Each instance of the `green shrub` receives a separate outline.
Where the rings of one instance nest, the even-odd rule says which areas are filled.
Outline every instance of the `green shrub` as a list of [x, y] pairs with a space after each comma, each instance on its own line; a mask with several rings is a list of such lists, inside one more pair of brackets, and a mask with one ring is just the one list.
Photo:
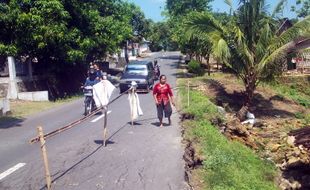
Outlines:
[[203, 75], [204, 71], [204, 70], [201, 66], [201, 65], [198, 61], [192, 60], [191, 60], [188, 65], [188, 71], [191, 73], [199, 75]]

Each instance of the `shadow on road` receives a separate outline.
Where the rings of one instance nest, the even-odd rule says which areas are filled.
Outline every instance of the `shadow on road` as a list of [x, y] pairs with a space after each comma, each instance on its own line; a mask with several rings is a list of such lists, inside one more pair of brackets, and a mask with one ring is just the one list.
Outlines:
[[112, 138], [122, 130], [127, 126], [128, 126], [128, 123], [127, 123], [124, 125], [112, 134], [107, 140], [108, 142], [111, 141]]
[[[158, 122], [155, 122], [151, 123], [153, 126], [160, 127], [160, 123]], [[163, 122], [163, 126], [166, 127], [170, 127], [172, 126], [168, 124]]]
[[[103, 140], [95, 140], [94, 142], [99, 145], [103, 145]], [[106, 143], [106, 145], [113, 144], [115, 144], [115, 142], [113, 141], [107, 140]]]
[[22, 124], [21, 123], [26, 119], [22, 119], [8, 116], [3, 116], [5, 117], [0, 117], [0, 129], [7, 129], [13, 127], [22, 127]]
[[[139, 126], [144, 125], [136, 121], [134, 121], [133, 124], [135, 126]], [[129, 125], [131, 125], [131, 122], [126, 123]]]
[[[84, 157], [69, 168], [54, 179], [53, 178], [52, 183], [54, 183], [63, 177], [72, 170], [83, 162], [87, 160], [88, 159], [102, 148], [104, 147], [103, 144], [103, 140], [94, 140], [94, 143], [99, 145], [98, 147], [89, 154]], [[125, 124], [112, 134], [107, 140], [107, 144], [115, 144], [115, 142], [111, 140], [114, 136], [121, 132], [125, 127], [131, 127], [131, 122], [129, 122]], [[140, 125], [138, 126], [144, 125], [143, 122], [151, 121], [158, 118], [155, 117], [151, 117], [153, 118], [149, 118], [135, 121], [134, 124], [135, 125]], [[151, 124], [156, 126], [159, 127], [159, 122], [155, 123], [151, 123]], [[47, 187], [46, 185], [39, 189], [42, 190], [47, 189]], [[61, 172], [58, 172], [54, 174], [51, 176], [55, 176], [59, 174]], [[164, 124], [165, 127], [170, 125], [168, 125], [168, 124]], [[140, 123], [141, 122], [143, 123]]]
[[[80, 164], [89, 158], [103, 147], [103, 145], [98, 146], [93, 152], [92, 152], [83, 158], [72, 166], [62, 173], [57, 177], [56, 178], [52, 180], [52, 184], [53, 183], [60, 179], [73, 169]], [[43, 190], [47, 188], [46, 184], [44, 187], [40, 188], [40, 190]]]

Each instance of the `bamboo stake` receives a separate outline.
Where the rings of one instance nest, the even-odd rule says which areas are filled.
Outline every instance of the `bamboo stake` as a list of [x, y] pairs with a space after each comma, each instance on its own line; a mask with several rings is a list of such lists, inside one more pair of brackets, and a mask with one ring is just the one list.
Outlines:
[[190, 96], [190, 92], [189, 94], [190, 90], [189, 87], [190, 89], [189, 81], [188, 79], [187, 86], [187, 107], [189, 107]]
[[108, 116], [107, 112], [108, 108], [106, 106], [104, 109], [104, 125], [103, 138], [103, 142], [104, 148], [106, 146], [107, 132], [107, 114]]
[[44, 137], [44, 135], [42, 127], [38, 127], [37, 129], [39, 138], [40, 138], [41, 148], [44, 163], [45, 171], [45, 176], [47, 185], [47, 189], [50, 190], [51, 190], [51, 177], [49, 169], [49, 165], [48, 160], [46, 147], [45, 142], [46, 144]]

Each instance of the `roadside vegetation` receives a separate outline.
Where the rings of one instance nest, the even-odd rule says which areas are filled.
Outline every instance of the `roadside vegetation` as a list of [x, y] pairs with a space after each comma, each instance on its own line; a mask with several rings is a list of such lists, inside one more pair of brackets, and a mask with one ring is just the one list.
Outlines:
[[[218, 72], [208, 76], [207, 75], [190, 78], [182, 78], [178, 80], [181, 110], [182, 110], [182, 124], [184, 132], [184, 139], [187, 146], [184, 156], [187, 164], [189, 183], [196, 188], [201, 189], [226, 189], [230, 186], [234, 189], [288, 189], [292, 187], [308, 187], [307, 182], [302, 180], [307, 176], [306, 167], [310, 160], [307, 152], [302, 146], [296, 147], [290, 141], [290, 132], [301, 128], [310, 124], [309, 116], [310, 111], [301, 104], [299, 104], [291, 98], [287, 96], [281, 97], [279, 92], [271, 85], [259, 85], [252, 103], [256, 106], [253, 112], [256, 118], [256, 125], [242, 125], [235, 115], [242, 105], [242, 98], [243, 84], [238, 78], [231, 74]], [[190, 100], [189, 108], [187, 105], [187, 84], [188, 80], [192, 87], [189, 94]], [[277, 85], [286, 86], [284, 82]], [[247, 180], [253, 182], [248, 185]], [[191, 74], [186, 74], [183, 76], [191, 76]], [[305, 164], [300, 166], [296, 163]], [[267, 188], [263, 185], [269, 184]]]
[[190, 90], [190, 106], [187, 108], [187, 99], [186, 80], [180, 79], [178, 83], [180, 90], [179, 92], [181, 105], [183, 114], [186, 117], [190, 116], [191, 120], [184, 120], [182, 124], [184, 128], [184, 137], [187, 142], [191, 142], [191, 146], [195, 147], [195, 154], [193, 160], [204, 160], [201, 166], [194, 165], [190, 166], [195, 169], [189, 178], [193, 178], [189, 182], [201, 189], [234, 189], [238, 190], [247, 189], [263, 189], [268, 190], [277, 189], [274, 183], [276, 172], [275, 166], [269, 161], [261, 159], [256, 155], [254, 151], [239, 142], [229, 140], [224, 136], [222, 135], [217, 126], [212, 125], [212, 120], [217, 119], [224, 120], [223, 116], [219, 113], [216, 105], [212, 103], [206, 95], [196, 90]]
[[306, 108], [310, 108], [310, 90], [309, 85], [310, 87], [310, 77], [308, 76], [299, 76], [295, 77], [286, 76], [278, 78], [276, 80], [270, 83], [265, 83], [265, 85], [268, 85], [273, 89], [282, 97], [287, 97], [293, 100], [297, 103], [305, 107]]
[[[184, 1], [174, 0], [167, 0], [166, 6], [169, 22], [173, 29], [171, 37], [177, 44], [182, 53], [187, 55], [185, 60], [190, 63], [182, 67], [186, 79], [180, 79], [179, 83], [180, 87], [187, 85], [187, 79], [193, 87], [190, 93], [190, 104], [187, 108], [187, 93], [185, 89], [180, 89], [183, 112], [183, 123], [185, 138], [187, 146], [185, 156], [188, 166], [189, 183], [196, 189], [258, 189], [309, 189], [309, 168], [310, 162], [308, 142], [310, 138], [309, 115], [309, 79], [292, 79], [282, 75], [286, 64], [288, 53], [294, 51], [300, 41], [308, 41], [310, 34], [310, 18], [308, 10], [309, 3], [305, 1], [299, 1], [292, 8], [298, 18], [290, 20], [290, 26], [284, 27], [284, 21], [289, 21], [282, 14], [287, 4], [287, 0], [278, 0], [273, 10], [269, 9], [268, 1], [254, 0], [239, 0], [235, 6], [235, 1], [229, 0], [224, 1], [230, 9], [229, 13], [215, 13], [210, 5], [211, 0]], [[218, 116], [218, 111], [222, 113], [223, 118]]]

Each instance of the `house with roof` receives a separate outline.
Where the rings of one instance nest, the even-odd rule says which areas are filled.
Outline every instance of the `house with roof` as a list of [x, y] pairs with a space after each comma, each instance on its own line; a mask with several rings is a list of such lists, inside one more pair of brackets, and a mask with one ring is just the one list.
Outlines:
[[[284, 69], [288, 71], [288, 73], [310, 73], [310, 39], [308, 38], [302, 38], [295, 42], [294, 48], [290, 48], [287, 56], [286, 63], [285, 63], [287, 68]], [[281, 24], [277, 33], [279, 35], [293, 26], [292, 22], [287, 18], [283, 18], [285, 19], [282, 19], [282, 24]]]

